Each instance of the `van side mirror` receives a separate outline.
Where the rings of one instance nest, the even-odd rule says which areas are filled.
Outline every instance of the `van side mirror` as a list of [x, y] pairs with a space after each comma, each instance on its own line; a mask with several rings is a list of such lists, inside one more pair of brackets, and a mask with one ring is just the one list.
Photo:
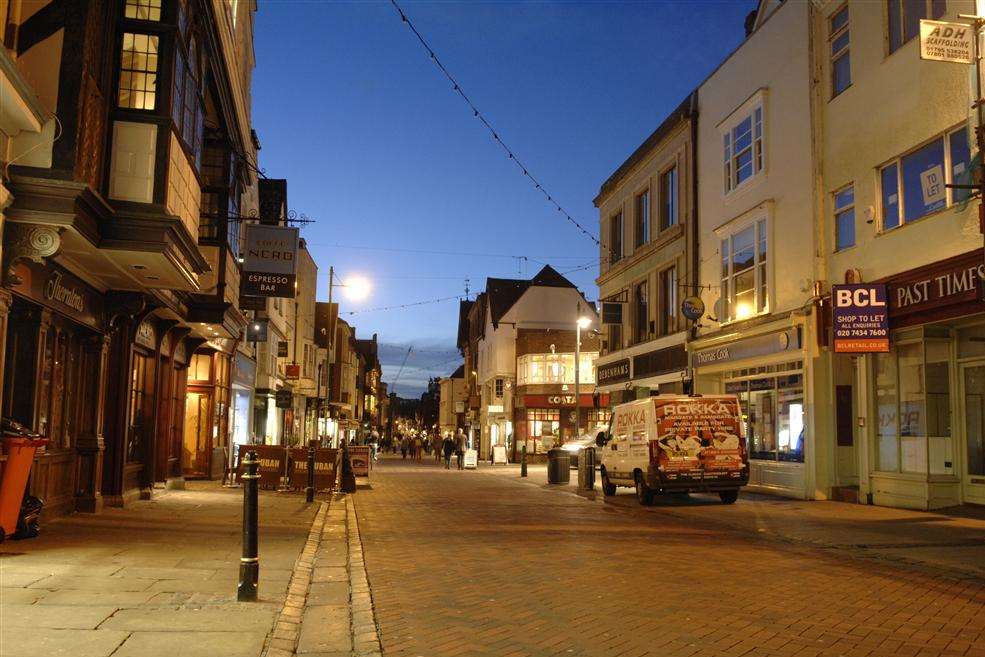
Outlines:
[[608, 441], [605, 432], [598, 432], [595, 442], [598, 447], [603, 447]]

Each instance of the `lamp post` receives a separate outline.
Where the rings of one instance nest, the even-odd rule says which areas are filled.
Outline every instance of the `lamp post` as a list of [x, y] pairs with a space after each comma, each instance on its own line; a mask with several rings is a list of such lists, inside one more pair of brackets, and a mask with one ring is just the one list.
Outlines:
[[578, 307], [578, 311], [579, 315], [576, 322], [575, 361], [575, 380], [574, 384], [575, 404], [575, 428], [576, 438], [580, 433], [580, 349], [581, 331], [590, 327], [592, 322], [591, 318], [580, 315], [580, 301]]
[[[368, 280], [361, 277], [357, 277], [350, 279], [350, 283], [335, 283], [334, 265], [329, 267], [329, 275], [328, 303], [330, 309], [333, 303], [333, 291], [335, 287], [347, 288], [349, 293], [348, 296], [351, 300], [359, 300], [365, 298], [369, 293], [371, 287]], [[333, 329], [328, 336], [328, 344], [329, 364], [334, 358], [334, 342], [335, 332]], [[331, 374], [329, 369], [329, 376], [327, 379], [327, 396], [331, 396]], [[338, 441], [338, 427], [336, 427], [335, 436], [335, 440]], [[337, 311], [336, 318], [340, 318], [340, 313]]]

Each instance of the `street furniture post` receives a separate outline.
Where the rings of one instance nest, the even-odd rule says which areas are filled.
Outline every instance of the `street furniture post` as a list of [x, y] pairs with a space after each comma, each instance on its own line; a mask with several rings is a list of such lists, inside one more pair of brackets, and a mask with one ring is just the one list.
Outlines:
[[255, 451], [250, 451], [244, 460], [245, 472], [242, 477], [244, 493], [243, 510], [243, 544], [237, 592], [237, 601], [256, 601], [257, 596], [259, 569], [258, 542], [258, 515], [259, 461]]
[[525, 442], [521, 447], [521, 460], [520, 477], [527, 477], [527, 450]]
[[315, 448], [314, 444], [309, 444], [307, 455], [307, 476], [306, 499], [307, 502], [314, 502], [315, 482]]

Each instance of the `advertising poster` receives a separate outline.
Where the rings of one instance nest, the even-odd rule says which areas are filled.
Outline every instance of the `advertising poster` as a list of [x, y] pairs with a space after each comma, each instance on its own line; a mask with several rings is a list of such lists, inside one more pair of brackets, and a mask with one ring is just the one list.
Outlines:
[[889, 323], [886, 285], [877, 284], [847, 284], [832, 286], [833, 318], [833, 334], [834, 352], [839, 353], [862, 353], [889, 352]]
[[350, 458], [354, 475], [359, 476], [368, 477], [370, 472], [370, 447], [367, 445], [349, 446]]
[[286, 452], [285, 447], [270, 445], [256, 445], [240, 444], [238, 456], [237, 482], [242, 483], [241, 477], [245, 472], [244, 461], [248, 452], [255, 451], [260, 465], [258, 469], [260, 487], [267, 489], [277, 489], [285, 470]]
[[[315, 480], [314, 485], [316, 490], [331, 490], [335, 488], [339, 470], [340, 450], [328, 448], [320, 448], [315, 450]], [[291, 452], [292, 467], [290, 473], [290, 484], [292, 489], [301, 490], [307, 487], [308, 450], [303, 448], [293, 448]]]
[[244, 254], [241, 294], [258, 297], [280, 297], [293, 298], [295, 294], [296, 265], [299, 237], [299, 229], [295, 227], [264, 225], [266, 224], [245, 224], [246, 247]]
[[704, 396], [691, 398], [680, 397], [664, 400], [654, 399], [658, 437], [656, 444], [660, 451], [658, 458], [659, 465], [668, 473], [683, 473], [703, 470], [705, 478], [710, 473], [742, 469], [743, 463], [744, 441], [740, 426], [740, 415], [738, 399], [733, 396]]

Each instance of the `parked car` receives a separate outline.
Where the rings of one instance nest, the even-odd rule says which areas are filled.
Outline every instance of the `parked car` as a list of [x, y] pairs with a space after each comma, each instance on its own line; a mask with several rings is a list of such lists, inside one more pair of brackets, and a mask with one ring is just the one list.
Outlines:
[[[585, 434], [565, 443], [561, 448], [569, 453], [572, 468], [577, 468], [581, 454], [588, 449], [596, 450], [596, 445], [595, 436]], [[598, 459], [596, 459], [596, 464], [598, 463]]]
[[749, 470], [748, 455], [742, 429], [739, 403], [736, 395], [713, 395], [703, 396], [661, 395], [619, 405], [614, 409], [609, 431], [599, 435], [596, 441], [603, 491], [606, 496], [614, 495], [618, 486], [634, 487], [640, 504], [650, 505], [657, 494], [673, 492], [717, 492], [725, 505], [735, 503], [741, 487], [748, 483]]

